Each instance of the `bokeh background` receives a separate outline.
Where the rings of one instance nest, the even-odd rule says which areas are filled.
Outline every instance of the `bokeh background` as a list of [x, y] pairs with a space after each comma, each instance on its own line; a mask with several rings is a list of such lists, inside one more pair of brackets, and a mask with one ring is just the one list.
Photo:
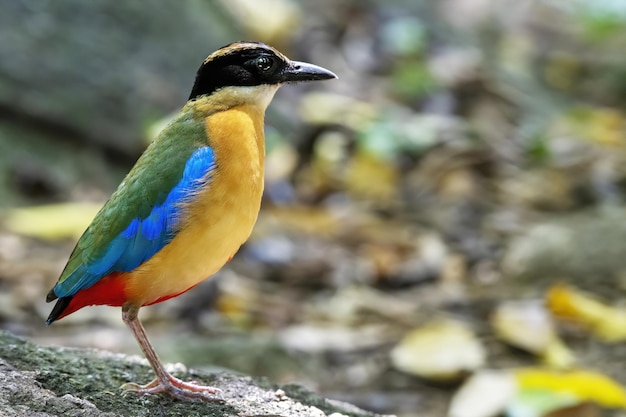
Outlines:
[[197, 68], [210, 51], [239, 39], [266, 41], [293, 58], [325, 66], [338, 74], [340, 80], [283, 87], [267, 112], [267, 179], [262, 212], [252, 238], [221, 273], [181, 297], [141, 310], [149, 335], [162, 358], [196, 367], [223, 367], [285, 383], [298, 383], [326, 395], [374, 411], [409, 416], [567, 415], [572, 416], [623, 415], [626, 397], [620, 384], [626, 382], [626, 309], [626, 213], [623, 208], [626, 188], [626, 3], [620, 0], [335, 0], [107, 1], [46, 1], [13, 0], [0, 2], [0, 327], [41, 343], [140, 353], [129, 331], [123, 327], [119, 308], [87, 308], [47, 328], [43, 323], [51, 307], [43, 302], [82, 231], [149, 142], [185, 101]]

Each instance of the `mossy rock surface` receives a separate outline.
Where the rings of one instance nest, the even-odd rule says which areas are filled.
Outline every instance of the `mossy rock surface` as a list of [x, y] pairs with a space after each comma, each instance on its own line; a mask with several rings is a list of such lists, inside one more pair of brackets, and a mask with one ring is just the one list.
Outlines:
[[294, 416], [373, 417], [377, 415], [359, 409], [351, 405], [322, 398], [300, 387], [292, 386], [279, 387], [265, 380], [223, 372], [217, 373], [187, 370], [180, 365], [175, 373], [178, 377], [221, 388], [223, 402], [207, 403], [178, 401], [165, 396], [144, 396], [124, 395], [119, 387], [125, 382], [132, 381], [144, 382], [152, 379], [152, 371], [141, 358], [96, 350], [39, 346], [5, 332], [0, 332], [0, 416], [48, 417], [55, 416], [93, 416], [104, 417], [157, 416], [180, 417], [213, 416]]

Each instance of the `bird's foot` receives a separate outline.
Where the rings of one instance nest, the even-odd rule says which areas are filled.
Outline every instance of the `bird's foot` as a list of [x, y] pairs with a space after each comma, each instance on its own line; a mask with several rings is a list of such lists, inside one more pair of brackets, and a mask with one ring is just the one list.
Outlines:
[[220, 389], [208, 386], [204, 386], [191, 382], [185, 382], [171, 375], [167, 375], [167, 377], [160, 380], [157, 378], [145, 385], [141, 385], [131, 382], [124, 384], [121, 388], [128, 393], [133, 393], [139, 396], [165, 393], [177, 399], [184, 400], [192, 400], [210, 402], [217, 402], [221, 403], [225, 401], [217, 395], [221, 393]]

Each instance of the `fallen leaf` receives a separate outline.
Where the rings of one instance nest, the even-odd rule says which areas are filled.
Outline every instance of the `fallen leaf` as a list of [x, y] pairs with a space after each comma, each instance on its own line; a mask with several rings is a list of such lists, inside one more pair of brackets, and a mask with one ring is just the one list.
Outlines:
[[69, 238], [77, 239], [85, 230], [101, 207], [103, 203], [64, 203], [11, 209], [3, 220], [5, 227], [10, 231], [21, 235], [48, 240], [55, 240]]
[[377, 346], [384, 345], [388, 340], [388, 326], [382, 325], [366, 325], [356, 328], [352, 328], [340, 325], [330, 324], [320, 324], [310, 325], [304, 324], [288, 327], [280, 332], [279, 339], [282, 345], [290, 351], [303, 352], [311, 354], [326, 352], [348, 352], [357, 350], [370, 349]]
[[626, 310], [605, 305], [590, 294], [584, 292], [562, 284], [551, 287], [548, 291], [546, 297], [547, 306], [556, 317], [576, 323], [587, 329], [602, 340], [606, 342], [618, 342], [626, 339]]
[[573, 394], [564, 392], [541, 389], [519, 389], [514, 399], [506, 408], [506, 417], [542, 417], [548, 413], [578, 404], [578, 400]]
[[626, 390], [618, 383], [607, 376], [593, 371], [579, 370], [562, 372], [537, 368], [525, 368], [513, 371], [521, 392], [532, 390], [541, 390], [561, 393], [573, 396], [578, 402], [591, 401], [608, 408], [626, 408]]
[[517, 385], [514, 377], [510, 372], [487, 370], [483, 370], [478, 372], [469, 378], [455, 394], [451, 401], [448, 414], [449, 417], [490, 417], [500, 415], [502, 412], [510, 403], [516, 395]]
[[391, 351], [391, 360], [394, 367], [401, 371], [427, 379], [438, 381], [455, 381], [483, 366], [486, 354], [483, 346], [470, 329], [461, 322], [446, 319], [433, 321], [422, 327], [410, 331]]
[[556, 333], [551, 316], [543, 304], [538, 300], [525, 300], [527, 301], [505, 302], [498, 306], [492, 315], [490, 322], [497, 336], [505, 342], [513, 346], [537, 355], [541, 357], [547, 365], [559, 368], [565, 368], [571, 366], [575, 360], [573, 353], [565, 346]]

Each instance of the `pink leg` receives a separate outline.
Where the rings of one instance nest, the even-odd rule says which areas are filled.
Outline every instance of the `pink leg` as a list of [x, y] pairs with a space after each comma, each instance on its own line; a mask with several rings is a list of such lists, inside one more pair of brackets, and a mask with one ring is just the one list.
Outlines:
[[141, 385], [134, 383], [126, 383], [121, 387], [128, 392], [132, 392], [140, 396], [148, 394], [166, 393], [178, 399], [185, 400], [215, 401], [219, 402], [224, 401], [215, 395], [221, 391], [213, 387], [197, 385], [193, 383], [188, 383], [174, 377], [165, 370], [149, 341], [142, 325], [138, 318], [138, 314], [139, 308], [134, 306], [123, 306], [123, 320], [133, 334], [145, 356], [156, 374], [156, 378], [151, 382], [145, 385]]

